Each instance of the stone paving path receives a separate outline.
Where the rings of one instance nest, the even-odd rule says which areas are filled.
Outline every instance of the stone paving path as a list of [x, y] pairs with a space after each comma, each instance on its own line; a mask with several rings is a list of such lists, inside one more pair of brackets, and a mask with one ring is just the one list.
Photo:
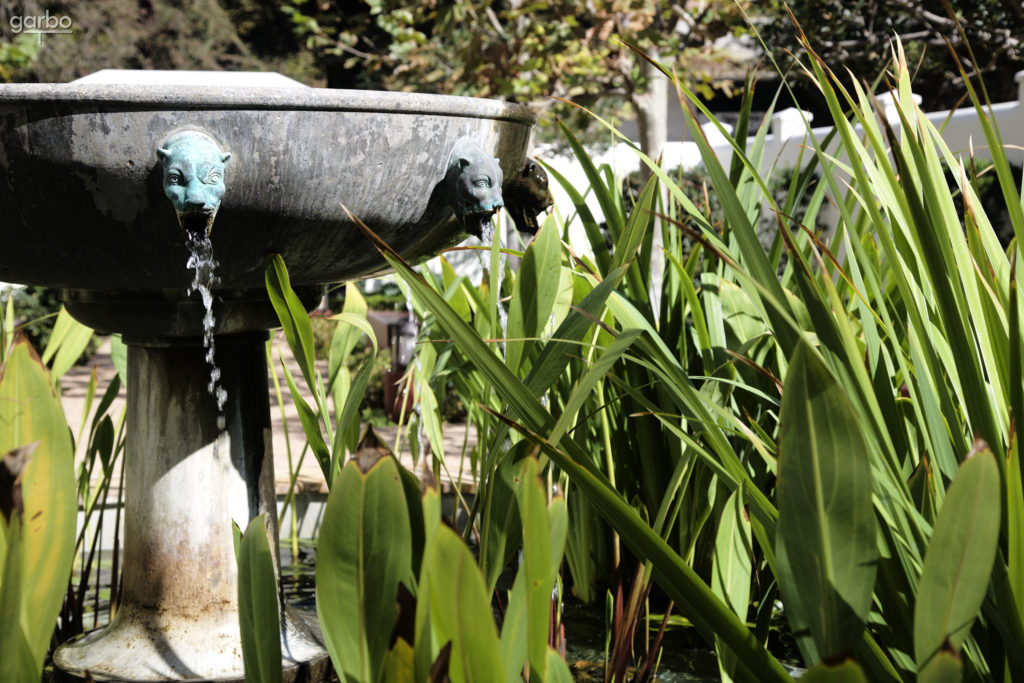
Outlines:
[[[290, 445], [294, 462], [297, 462], [306, 440], [295, 408], [284, 379], [278, 366], [278, 374], [284, 401], [283, 416], [272, 384], [268, 376], [268, 391], [270, 396], [275, 468], [275, 487], [279, 496], [286, 493], [291, 480], [287, 454]], [[97, 378], [97, 395], [91, 408], [94, 412], [102, 394], [116, 374], [110, 358], [110, 343], [106, 339], [88, 364], [72, 368], [62, 379], [63, 405], [68, 422], [74, 434], [79, 434], [91, 374], [95, 371]], [[442, 474], [441, 483], [444, 488], [452, 487], [452, 481], [459, 481], [462, 492], [472, 492], [476, 485], [469, 471], [469, 461], [460, 459], [468, 426], [461, 424], [446, 424], [443, 431], [447, 469], [451, 477]], [[300, 492], [327, 493], [326, 483], [319, 466], [310, 451], [302, 460], [296, 484]], [[293, 377], [301, 379], [301, 374], [282, 336], [279, 332], [275, 340], [274, 361], [279, 364], [282, 360], [288, 365]], [[392, 426], [376, 429], [382, 440], [393, 447], [395, 443], [398, 427]], [[123, 386], [110, 411], [115, 421], [125, 408], [125, 391]], [[404, 439], [398, 456], [406, 466], [412, 467], [412, 456]], [[467, 450], [475, 444], [475, 433], [470, 429]], [[312, 405], [312, 398], [306, 393], [303, 397]], [[325, 376], [327, 371], [325, 362], [321, 370]], [[115, 471], [114, 483], [120, 479]]]

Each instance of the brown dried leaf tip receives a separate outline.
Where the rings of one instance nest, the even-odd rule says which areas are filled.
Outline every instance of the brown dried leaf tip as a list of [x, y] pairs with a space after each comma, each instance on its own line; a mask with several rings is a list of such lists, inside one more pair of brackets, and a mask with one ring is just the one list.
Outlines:
[[9, 524], [13, 511], [17, 511], [21, 516], [24, 510], [21, 489], [21, 475], [30, 459], [40, 442], [36, 441], [30, 444], [13, 449], [0, 459], [0, 513]]

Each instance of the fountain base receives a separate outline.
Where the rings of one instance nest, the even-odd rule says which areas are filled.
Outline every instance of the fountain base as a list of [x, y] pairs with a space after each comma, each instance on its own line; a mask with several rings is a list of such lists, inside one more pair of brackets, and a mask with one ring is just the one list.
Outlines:
[[[199, 615], [185, 619], [164, 617], [146, 610], [124, 608], [108, 627], [87, 634], [62, 646], [54, 657], [58, 675], [57, 680], [73, 682], [90, 680], [128, 682], [177, 680], [231, 682], [245, 681], [237, 614]], [[326, 680], [330, 664], [329, 658], [323, 646], [315, 614], [288, 609], [282, 631], [283, 679], [285, 683], [311, 683]]]
[[[125, 458], [125, 534], [123, 588], [118, 612], [109, 626], [58, 648], [53, 658], [57, 668], [73, 677], [123, 681], [183, 680], [243, 680], [244, 672], [238, 614], [238, 581], [232, 523], [245, 530], [250, 520], [265, 513], [275, 565], [279, 576], [278, 539], [265, 348], [266, 332], [216, 336], [216, 363], [221, 372], [220, 384], [228, 393], [223, 416], [209, 391], [210, 369], [201, 339], [146, 341], [128, 339], [127, 436]], [[290, 609], [282, 609], [282, 658], [293, 680], [320, 680], [311, 661], [326, 667], [326, 655], [315, 619]]]

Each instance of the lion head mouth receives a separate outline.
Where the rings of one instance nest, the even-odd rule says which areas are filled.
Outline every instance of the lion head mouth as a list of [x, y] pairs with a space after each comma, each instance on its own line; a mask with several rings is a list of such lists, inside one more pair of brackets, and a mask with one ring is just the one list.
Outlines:
[[214, 210], [200, 209], [200, 210], [177, 212], [180, 227], [190, 233], [204, 233], [208, 235], [212, 230], [214, 220], [216, 212]]
[[479, 210], [468, 212], [462, 216], [463, 229], [469, 234], [479, 239], [483, 240], [483, 235], [491, 231], [492, 219], [497, 210]]

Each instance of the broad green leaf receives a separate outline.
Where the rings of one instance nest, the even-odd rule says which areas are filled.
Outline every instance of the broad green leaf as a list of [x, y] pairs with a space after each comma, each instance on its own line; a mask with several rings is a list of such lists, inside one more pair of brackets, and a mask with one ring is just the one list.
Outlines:
[[610, 269], [613, 270], [621, 266], [630, 265], [626, 277], [629, 287], [629, 296], [633, 301], [646, 302], [649, 297], [643, 274], [649, 267], [650, 257], [644, 258], [644, 239], [649, 229], [655, 229], [652, 207], [658, 193], [658, 178], [653, 174], [644, 187], [616, 242]]
[[500, 646], [483, 578], [470, 551], [459, 536], [443, 524], [435, 532], [425, 553], [424, 567], [430, 595], [430, 618], [437, 641], [443, 643], [451, 641], [452, 647], [449, 668], [450, 680], [454, 683], [502, 680], [502, 666], [499, 658]]
[[27, 642], [19, 615], [22, 608], [23, 587], [21, 534], [22, 530], [22, 521], [19, 512], [14, 512], [8, 529], [7, 521], [0, 517], [0, 540], [5, 536], [7, 551], [5, 557], [0, 557], [0, 573], [0, 680], [9, 681], [32, 681], [39, 680], [42, 672], [42, 662], [36, 662], [31, 648]]
[[417, 574], [416, 595], [417, 599], [415, 618], [414, 653], [415, 681], [427, 680], [430, 669], [442, 645], [435, 637], [431, 624], [430, 595], [428, 557], [428, 550], [432, 545], [433, 536], [443, 526], [441, 520], [441, 496], [436, 481], [425, 482], [422, 494], [422, 516], [424, 545]]
[[454, 310], [467, 322], [471, 320], [472, 314], [469, 300], [461, 285], [463, 280], [457, 276], [449, 261], [443, 255], [439, 257], [442, 270], [442, 277], [445, 289], [451, 292], [447, 299]]
[[780, 586], [786, 610], [809, 628], [819, 656], [823, 658], [849, 651], [859, 642], [871, 604], [876, 572], [876, 525], [872, 501], [872, 483], [868, 447], [854, 411], [845, 394], [813, 349], [802, 342], [797, 346], [785, 378], [780, 424], [778, 492], [779, 516], [776, 543]]
[[552, 308], [550, 319], [551, 325], [546, 327], [542, 336], [547, 339], [563, 322], [570, 311], [573, 302], [575, 277], [571, 268], [563, 261], [560, 271], [558, 290]]
[[529, 633], [527, 595], [527, 572], [520, 570], [515, 577], [512, 588], [507, 595], [505, 613], [500, 636], [500, 657], [504, 674], [501, 680], [512, 681], [521, 676], [529, 655]]
[[966, 638], [984, 600], [992, 570], [999, 538], [1001, 489], [999, 469], [994, 456], [983, 442], [977, 442], [975, 452], [964, 461], [947, 491], [926, 552], [914, 612], [914, 660], [922, 670], [947, 642], [953, 649], [958, 650]]
[[547, 672], [546, 683], [573, 683], [574, 679], [570, 670], [566, 662], [558, 652], [549, 647], [547, 653], [547, 663], [546, 668]]
[[[345, 359], [350, 355], [363, 335], [367, 335], [376, 350], [377, 343], [375, 335], [367, 319], [367, 305], [356, 284], [351, 282], [346, 285], [345, 301], [343, 311], [332, 318], [338, 322], [333, 335], [328, 355], [328, 378], [327, 393], [332, 394], [339, 376], [344, 370]], [[341, 401], [336, 401], [336, 410], [338, 402], [343, 402], [345, 396], [341, 396]]]
[[252, 520], [241, 539], [238, 550], [238, 582], [239, 616], [246, 681], [254, 683], [282, 682], [281, 634], [279, 606], [275, 567], [268, 540], [265, 516], [262, 514]]
[[22, 577], [32, 577], [22, 594], [21, 626], [37, 666], [41, 670], [69, 579], [74, 553], [77, 505], [71, 436], [62, 408], [46, 370], [26, 339], [16, 342], [0, 372], [0, 454], [7, 453], [21, 446], [39, 442], [22, 474], [22, 493], [24, 501], [24, 527], [21, 539]]
[[383, 457], [363, 472], [354, 460], [348, 462], [339, 474], [328, 497], [319, 539], [316, 572], [317, 609], [325, 640], [336, 669], [345, 676], [362, 681], [378, 681], [395, 621], [398, 583], [412, 584], [411, 575], [412, 540], [405, 495], [394, 458]]
[[952, 653], [942, 651], [930, 660], [927, 665], [920, 670], [917, 679], [918, 683], [959, 683], [963, 678], [962, 663], [959, 657]]

